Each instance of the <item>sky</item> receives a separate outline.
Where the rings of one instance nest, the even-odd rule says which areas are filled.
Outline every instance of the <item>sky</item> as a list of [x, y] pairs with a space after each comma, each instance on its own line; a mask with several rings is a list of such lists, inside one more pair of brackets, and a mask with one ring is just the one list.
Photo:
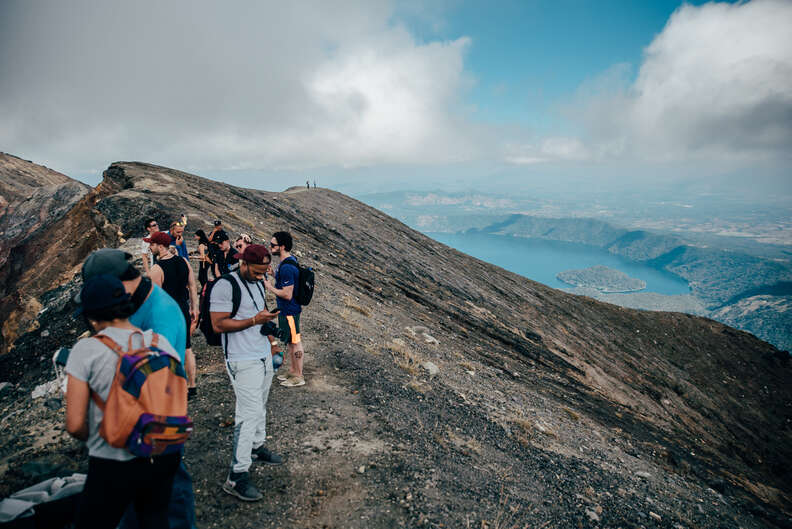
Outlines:
[[138, 159], [249, 187], [278, 190], [310, 179], [347, 192], [434, 187], [468, 187], [488, 190], [527, 189], [537, 185], [593, 189], [671, 185], [685, 190], [703, 183], [764, 196], [792, 195], [792, 0], [756, 0], [732, 3], [593, 0], [467, 2], [450, 0], [316, 2], [110, 1], [4, 0], [0, 5], [0, 149], [95, 185], [111, 162]]

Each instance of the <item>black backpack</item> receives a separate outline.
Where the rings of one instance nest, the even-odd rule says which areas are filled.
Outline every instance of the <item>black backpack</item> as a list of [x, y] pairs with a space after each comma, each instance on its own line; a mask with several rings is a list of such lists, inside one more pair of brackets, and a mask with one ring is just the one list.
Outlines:
[[210, 301], [211, 291], [214, 285], [219, 281], [224, 279], [230, 282], [232, 287], [232, 310], [230, 316], [232, 318], [237, 314], [241, 301], [241, 290], [237, 281], [230, 276], [230, 274], [226, 274], [215, 280], [205, 284], [201, 295], [199, 315], [199, 323], [198, 327], [204, 336], [208, 345], [218, 346], [222, 346], [222, 333], [216, 333], [212, 326], [210, 311]]
[[287, 264], [296, 267], [298, 271], [298, 278], [293, 293], [293, 300], [297, 302], [300, 306], [305, 306], [309, 304], [313, 296], [315, 283], [315, 275], [312, 267], [302, 267], [292, 255], [288, 260], [282, 261], [281, 266]]

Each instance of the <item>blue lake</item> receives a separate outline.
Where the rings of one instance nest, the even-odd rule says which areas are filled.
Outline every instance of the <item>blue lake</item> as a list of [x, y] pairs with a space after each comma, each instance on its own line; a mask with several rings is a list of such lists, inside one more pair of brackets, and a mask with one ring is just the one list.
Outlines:
[[647, 286], [644, 292], [653, 292], [668, 295], [689, 294], [690, 289], [686, 281], [675, 275], [610, 253], [602, 248], [574, 243], [479, 233], [425, 233], [429, 237], [469, 255], [555, 288], [570, 288], [570, 286], [557, 279], [556, 274], [563, 271], [602, 265], [622, 271], [631, 277], [640, 279], [646, 282]]

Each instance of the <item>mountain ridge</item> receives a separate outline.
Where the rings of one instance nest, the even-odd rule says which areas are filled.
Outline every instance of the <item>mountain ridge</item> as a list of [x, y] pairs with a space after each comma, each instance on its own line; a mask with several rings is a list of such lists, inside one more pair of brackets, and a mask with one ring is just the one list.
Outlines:
[[[53, 253], [75, 245], [85, 254], [105, 243], [136, 250], [143, 220], [149, 214], [163, 221], [187, 213], [192, 231], [219, 216], [232, 232], [245, 231], [262, 241], [279, 229], [292, 230], [303, 262], [317, 269], [317, 296], [304, 317], [312, 380], [302, 395], [274, 389], [274, 402], [291, 402], [295, 413], [271, 412], [276, 435], [295, 430], [319, 446], [313, 469], [287, 462], [288, 473], [274, 475], [275, 485], [293, 491], [294, 483], [316, 488], [295, 493], [307, 512], [298, 515], [278, 501], [273, 509], [296, 516], [286, 525], [308, 527], [331, 515], [337, 498], [350, 499], [332, 481], [360, 486], [365, 496], [352, 498], [355, 508], [377, 523], [345, 518], [344, 525], [362, 527], [442, 523], [459, 526], [476, 510], [475, 520], [496, 520], [504, 487], [525, 521], [597, 526], [588, 508], [607, 525], [640, 524], [650, 508], [662, 510], [663, 526], [741, 523], [746, 527], [785, 526], [792, 511], [789, 489], [792, 454], [790, 369], [777, 349], [749, 334], [713, 321], [682, 314], [635, 311], [560, 292], [460, 253], [414, 231], [381, 212], [332, 190], [314, 189], [286, 194], [237, 188], [167, 168], [136, 162], [112, 163], [91, 198], [65, 215], [73, 225], [91, 226], [86, 237], [64, 243], [48, 238]], [[200, 434], [187, 454], [199, 484], [204, 522], [225, 512], [237, 528], [255, 519], [265, 527], [279, 519], [216, 498], [209, 472], [219, 473], [226, 463], [217, 453], [228, 450], [214, 410], [228, 392], [222, 369], [222, 357], [196, 339], [204, 398], [195, 405]], [[65, 282], [57, 274], [36, 298], [46, 311], [0, 360], [2, 372], [19, 386], [1, 402], [8, 407], [48, 375], [32, 367], [42, 350], [49, 351], [78, 335], [78, 323], [66, 320], [71, 311], [70, 293], [79, 287], [79, 259], [76, 253], [64, 255]], [[349, 440], [348, 430], [356, 431], [355, 450], [368, 445], [370, 464], [360, 473], [339, 457], [332, 439]], [[15, 455], [13, 441], [0, 436], [0, 462], [32, 457]], [[714, 487], [718, 508], [709, 505], [697, 510], [697, 496]], [[508, 479], [486, 480], [471, 465], [509, 474]], [[25, 424], [11, 419], [10, 428], [23, 438], [32, 435]], [[61, 438], [35, 455], [72, 445]], [[427, 374], [426, 361], [440, 367], [440, 375]], [[424, 503], [406, 499], [405, 485]], [[659, 506], [646, 504], [647, 489]], [[331, 463], [352, 471], [335, 473]], [[58, 416], [38, 410], [49, 421]]]

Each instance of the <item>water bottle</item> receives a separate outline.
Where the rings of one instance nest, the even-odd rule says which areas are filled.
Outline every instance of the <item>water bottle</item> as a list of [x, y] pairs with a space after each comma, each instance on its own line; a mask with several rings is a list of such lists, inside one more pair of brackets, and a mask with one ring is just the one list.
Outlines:
[[284, 359], [283, 352], [279, 352], [272, 355], [273, 368], [276, 372], [282, 364]]

